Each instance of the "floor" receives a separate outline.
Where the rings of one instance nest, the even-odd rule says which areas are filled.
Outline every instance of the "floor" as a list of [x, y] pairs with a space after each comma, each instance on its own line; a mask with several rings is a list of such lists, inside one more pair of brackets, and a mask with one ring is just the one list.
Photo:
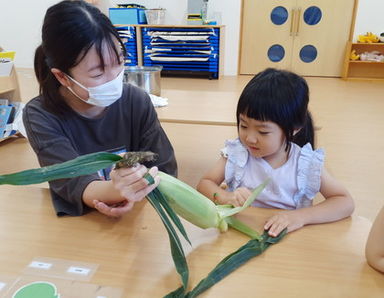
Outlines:
[[[379, 210], [384, 204], [383, 174], [384, 168], [384, 83], [376, 81], [346, 81], [336, 78], [323, 78], [307, 77], [310, 90], [310, 108], [312, 112], [317, 129], [317, 146], [326, 149], [326, 168], [347, 187], [354, 197], [356, 204], [355, 214], [373, 220]], [[162, 123], [174, 146], [179, 163], [179, 178], [188, 181], [190, 185], [195, 185], [202, 174], [214, 162], [218, 155], [218, 150], [222, 145], [225, 139], [236, 136], [236, 128], [205, 125]], [[188, 97], [192, 102], [197, 98], [207, 97], [207, 102], [210, 97], [222, 97], [222, 106], [212, 109], [212, 114], [219, 113], [228, 113], [228, 109], [233, 110], [233, 116], [237, 99], [246, 83], [250, 80], [250, 76], [224, 77], [218, 80], [175, 78], [162, 78], [162, 95], [176, 101], [178, 96]], [[22, 100], [26, 102], [38, 93], [38, 87], [31, 69], [18, 69]], [[197, 158], [193, 152], [200, 152]], [[195, 113], [200, 113], [197, 105]], [[200, 148], [207, 148], [206, 152]]]

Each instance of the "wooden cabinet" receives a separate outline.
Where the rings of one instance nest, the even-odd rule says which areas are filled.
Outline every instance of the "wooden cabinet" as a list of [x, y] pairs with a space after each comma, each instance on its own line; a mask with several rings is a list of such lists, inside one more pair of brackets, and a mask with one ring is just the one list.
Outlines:
[[0, 99], [7, 99], [11, 101], [20, 101], [20, 92], [16, 71], [14, 67], [13, 68], [10, 76], [0, 76]]
[[380, 80], [384, 80], [384, 62], [368, 61], [354, 60], [354, 61], [350, 59], [351, 51], [355, 50], [357, 55], [359, 55], [365, 52], [370, 52], [377, 51], [384, 55], [384, 43], [354, 43], [350, 41], [346, 45], [344, 65], [342, 73], [342, 78], [347, 79], [361, 79]]
[[[0, 99], [7, 99], [11, 102], [19, 102], [21, 101], [19, 85], [16, 71], [14, 66], [10, 75], [11, 76], [0, 76]], [[8, 137], [2, 138], [0, 136], [0, 142], [6, 139]], [[13, 130], [12, 132], [12, 136], [14, 134]]]
[[339, 76], [343, 63], [345, 43], [349, 40], [349, 36], [355, 5], [355, 0], [271, 0], [267, 1], [261, 0], [243, 0], [242, 25], [240, 60], [240, 74], [254, 74], [268, 67], [282, 68], [297, 72], [302, 75], [315, 76]]

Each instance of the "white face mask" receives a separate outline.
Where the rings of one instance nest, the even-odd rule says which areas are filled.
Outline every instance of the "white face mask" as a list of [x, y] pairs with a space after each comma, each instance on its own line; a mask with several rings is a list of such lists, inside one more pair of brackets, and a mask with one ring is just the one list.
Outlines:
[[86, 103], [101, 107], [106, 107], [112, 104], [121, 97], [123, 89], [123, 82], [124, 68], [115, 79], [95, 87], [86, 87], [81, 84], [71, 77], [72, 76], [67, 75], [72, 81], [85, 90], [89, 92], [89, 97], [87, 100], [82, 98], [75, 93], [70, 87], [67, 87], [75, 96]]

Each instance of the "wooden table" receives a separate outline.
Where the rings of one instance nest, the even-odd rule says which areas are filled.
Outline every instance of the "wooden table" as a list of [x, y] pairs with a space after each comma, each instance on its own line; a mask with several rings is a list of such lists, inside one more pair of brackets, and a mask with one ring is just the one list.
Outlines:
[[[179, 279], [172, 263], [167, 235], [158, 217], [150, 205], [145, 202], [137, 204], [132, 212], [119, 220], [112, 220], [96, 212], [92, 212], [82, 217], [56, 217], [52, 208], [48, 189], [28, 186], [11, 186], [1, 185], [0, 193], [0, 275], [17, 275], [36, 257], [49, 257], [98, 264], [98, 269], [90, 282], [102, 285], [124, 288], [126, 297], [160, 297], [179, 286]], [[260, 256], [253, 259], [206, 292], [200, 297], [361, 297], [383, 297], [384, 289], [384, 276], [367, 265], [364, 256], [364, 245], [372, 223], [361, 217], [354, 217], [339, 222], [306, 227], [288, 235], [279, 243], [271, 247]], [[185, 222], [186, 230], [190, 237], [193, 247], [186, 246], [191, 274], [190, 285], [194, 286], [224, 257], [248, 241], [247, 237], [233, 230], [220, 234], [215, 229], [203, 230]], [[238, 217], [261, 231], [262, 223], [275, 211], [265, 209], [249, 208]]]
[[159, 120], [163, 123], [175, 123], [198, 124], [211, 125], [236, 126], [236, 109], [238, 98], [237, 92], [223, 92], [212, 90], [207, 90], [203, 91], [199, 90], [174, 90], [165, 90], [162, 92], [162, 96], [168, 98], [168, 106], [162, 107], [156, 109]]

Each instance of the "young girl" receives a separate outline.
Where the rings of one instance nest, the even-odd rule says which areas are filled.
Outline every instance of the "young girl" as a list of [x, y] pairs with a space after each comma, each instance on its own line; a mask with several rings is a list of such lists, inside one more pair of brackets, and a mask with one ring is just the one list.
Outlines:
[[[42, 31], [42, 43], [35, 51], [35, 71], [40, 87], [40, 94], [25, 106], [23, 118], [29, 140], [42, 166], [63, 162], [88, 153], [103, 151], [118, 153], [129, 151], [151, 151], [158, 154], [158, 160], [132, 168], [124, 168], [107, 173], [88, 175], [70, 179], [62, 179], [50, 182], [50, 187], [53, 203], [58, 215], [81, 215], [90, 208], [96, 208], [99, 212], [111, 216], [119, 216], [129, 211], [136, 202], [144, 198], [159, 182], [157, 167], [163, 171], [173, 175], [177, 175], [177, 167], [173, 149], [159, 122], [155, 111], [148, 95], [142, 90], [131, 85], [123, 84], [125, 47], [111, 21], [95, 7], [83, 1], [62, 1], [50, 7], [45, 15]], [[143, 177], [149, 167], [149, 172], [155, 179], [155, 184], [149, 185]]]
[[[231, 204], [235, 206], [241, 206], [249, 196], [252, 190], [269, 177], [270, 182], [252, 205], [259, 207], [287, 209], [279, 212], [267, 220], [264, 227], [271, 236], [276, 236], [285, 228], [290, 232], [309, 224], [315, 224], [336, 221], [351, 215], [354, 209], [354, 203], [348, 191], [323, 168], [324, 154], [321, 149], [313, 150], [314, 142], [314, 131], [311, 117], [308, 109], [309, 93], [306, 81], [301, 77], [291, 72], [273, 69], [268, 69], [258, 74], [247, 84], [240, 97], [237, 108], [238, 139], [226, 141], [221, 157], [214, 167], [205, 174], [198, 184], [197, 189], [218, 204]], [[319, 190], [326, 200], [312, 207], [312, 201]], [[227, 185], [227, 189], [223, 189], [219, 186], [224, 181]]]
[[379, 271], [384, 273], [384, 206], [377, 216], [372, 226], [366, 245], [366, 257], [368, 262], [371, 266]]

